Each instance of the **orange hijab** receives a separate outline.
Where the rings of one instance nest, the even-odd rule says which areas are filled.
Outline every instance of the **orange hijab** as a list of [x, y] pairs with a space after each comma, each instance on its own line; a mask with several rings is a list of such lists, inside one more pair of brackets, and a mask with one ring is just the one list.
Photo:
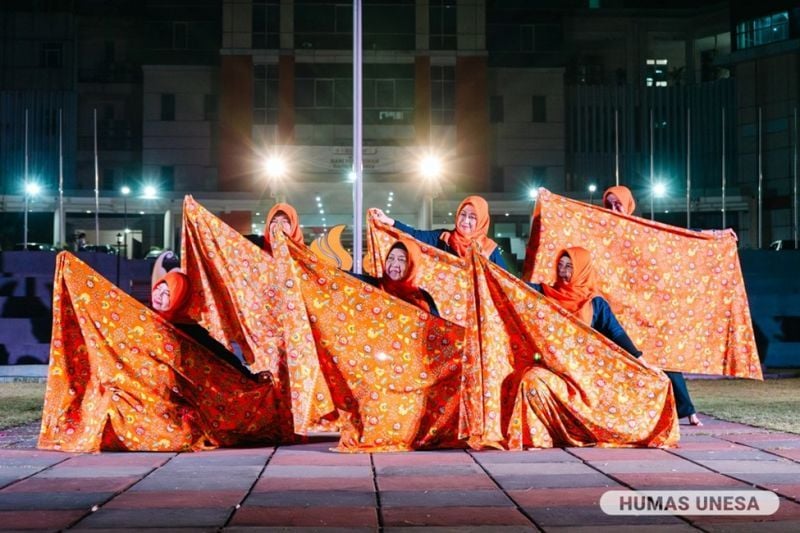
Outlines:
[[558, 261], [565, 254], [572, 260], [573, 272], [570, 281], [565, 283], [559, 277], [553, 286], [543, 285], [543, 293], [548, 297], [555, 300], [563, 307], [588, 325], [592, 325], [593, 309], [591, 302], [594, 297], [600, 294], [596, 287], [596, 280], [590, 252], [583, 247], [571, 247], [563, 250], [556, 255]]
[[403, 277], [399, 280], [393, 280], [384, 273], [380, 282], [382, 289], [387, 292], [430, 313], [430, 306], [422, 291], [415, 283], [415, 279], [421, 258], [421, 251], [418, 245], [413, 240], [405, 238], [401, 238], [394, 243], [387, 253], [387, 257], [390, 252], [396, 248], [403, 248], [407, 254], [407, 268]]
[[299, 218], [297, 212], [291, 205], [284, 203], [277, 203], [269, 211], [265, 220], [264, 241], [266, 250], [271, 252], [271, 234], [269, 228], [270, 222], [278, 213], [282, 213], [288, 218], [290, 225], [290, 229], [288, 236], [291, 240], [298, 244], [303, 244], [303, 234], [299, 224]]
[[[461, 202], [456, 213], [456, 226], [453, 232], [446, 231], [441, 234], [440, 239], [450, 246], [460, 258], [466, 256], [472, 243], [475, 242], [479, 245], [481, 255], [488, 258], [497, 247], [497, 243], [487, 236], [490, 221], [490, 217], [488, 204], [485, 199], [479, 196], [469, 196]], [[464, 235], [458, 227], [457, 221], [461, 212], [466, 205], [470, 205], [475, 209], [477, 216], [477, 221], [475, 230], [470, 236]]]
[[190, 283], [187, 275], [177, 269], [169, 272], [157, 281], [154, 288], [162, 283], [166, 283], [168, 287], [170, 295], [169, 307], [165, 310], [155, 311], [167, 320], [171, 322], [181, 321], [184, 317], [184, 310], [189, 302], [190, 290]]
[[625, 214], [632, 215], [635, 209], [636, 204], [633, 196], [630, 190], [624, 186], [615, 186], [607, 188], [603, 195], [603, 205], [607, 207], [606, 199], [609, 194], [614, 194], [621, 202], [625, 211]]

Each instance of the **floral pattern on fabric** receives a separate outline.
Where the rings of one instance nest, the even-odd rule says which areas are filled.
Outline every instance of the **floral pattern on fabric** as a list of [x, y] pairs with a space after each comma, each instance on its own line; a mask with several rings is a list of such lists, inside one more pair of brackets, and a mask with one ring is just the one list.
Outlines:
[[[254, 367], [280, 368], [284, 377], [282, 390], [290, 400], [295, 433], [307, 433], [326, 420], [334, 420], [341, 433], [339, 451], [393, 451], [465, 446], [458, 436], [459, 393], [464, 330], [381, 291], [320, 260], [309, 249], [288, 241], [282, 234], [275, 237], [272, 257], [262, 251], [188, 197], [184, 205], [184, 257], [186, 273], [204, 287], [191, 309], [213, 333], [248, 345]], [[280, 337], [280, 350], [266, 353], [261, 338]], [[215, 296], [203, 299], [210, 292]]]
[[[462, 313], [466, 331], [459, 431], [473, 449], [543, 447], [572, 443], [576, 445], [602, 444], [608, 446], [667, 446], [678, 442], [678, 425], [669, 382], [662, 372], [649, 369], [595, 331], [583, 324], [503, 269], [491, 263], [474, 250], [469, 263], [433, 247], [423, 247], [424, 260], [417, 277], [420, 286], [431, 293], [440, 308]], [[557, 399], [571, 404], [569, 408], [546, 413], [525, 406], [518, 391], [542, 388], [534, 382], [527, 383], [538, 372], [546, 372], [555, 389], [558, 382], [568, 393], [550, 392], [551, 403]], [[374, 272], [382, 272], [381, 259], [401, 232], [371, 219], [368, 228], [368, 252], [365, 264]], [[591, 428], [584, 433], [558, 429], [575, 424]]]
[[184, 451], [245, 444], [273, 444], [282, 441], [288, 421], [282, 416], [287, 411], [270, 383], [260, 383], [223, 361], [185, 335], [155, 313], [126, 294], [71, 254], [63, 251], [58, 257], [54, 283], [52, 339], [39, 448], [75, 452], [94, 452], [103, 450], [154, 451]]
[[648, 362], [668, 370], [761, 379], [761, 371], [735, 239], [732, 235], [721, 238], [623, 214], [569, 199], [540, 188], [525, 263], [524, 280], [550, 284], [554, 282], [556, 253], [564, 247], [581, 246], [591, 251], [601, 290], [611, 304], [618, 319]]
[[503, 427], [508, 428], [506, 446], [510, 449], [561, 446], [640, 446], [655, 447], [676, 445], [679, 438], [678, 422], [670, 382], [662, 371], [650, 368], [503, 269], [473, 251], [473, 260], [481, 320], [477, 333], [483, 349], [506, 349], [508, 364], [501, 372], [507, 373], [504, 382]]

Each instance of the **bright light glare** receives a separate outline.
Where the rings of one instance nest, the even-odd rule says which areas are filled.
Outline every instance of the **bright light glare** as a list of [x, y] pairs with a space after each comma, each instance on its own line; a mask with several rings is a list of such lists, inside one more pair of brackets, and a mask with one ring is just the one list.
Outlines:
[[130, 187], [126, 186], [122, 186], [124, 187], [121, 187], [121, 194], [125, 196], [129, 195], [131, 192], [131, 191]]
[[666, 186], [663, 182], [659, 182], [654, 184], [653, 189], [653, 194], [656, 198], [660, 198], [665, 196], [666, 194]]
[[436, 178], [441, 174], [442, 168], [442, 163], [439, 157], [431, 155], [427, 155], [420, 161], [420, 173], [427, 178]]
[[530, 189], [529, 190], [529, 196], [531, 200], [536, 200], [538, 197], [538, 188], [532, 188]]
[[28, 182], [25, 186], [25, 191], [28, 196], [34, 196], [38, 195], [41, 191], [40, 185], [34, 182]]
[[286, 172], [286, 163], [281, 157], [272, 155], [265, 162], [264, 168], [268, 176], [273, 177], [282, 177]]
[[154, 199], [157, 195], [157, 190], [155, 186], [151, 185], [146, 185], [143, 190], [143, 194], [144, 198], [149, 199]]
[[598, 187], [594, 184], [590, 184], [588, 187], [588, 191], [591, 193], [592, 193], [596, 192], [597, 188]]

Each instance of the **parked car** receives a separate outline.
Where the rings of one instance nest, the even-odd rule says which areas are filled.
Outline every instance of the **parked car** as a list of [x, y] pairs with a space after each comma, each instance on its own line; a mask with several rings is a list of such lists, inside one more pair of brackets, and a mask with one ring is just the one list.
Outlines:
[[777, 251], [786, 250], [796, 250], [794, 239], [784, 239], [782, 240], [777, 240], [773, 241], [770, 245], [770, 249]]
[[99, 245], [88, 245], [84, 246], [81, 250], [83, 252], [90, 252], [110, 254], [116, 254], [117, 252], [116, 247], [106, 244], [101, 244]]

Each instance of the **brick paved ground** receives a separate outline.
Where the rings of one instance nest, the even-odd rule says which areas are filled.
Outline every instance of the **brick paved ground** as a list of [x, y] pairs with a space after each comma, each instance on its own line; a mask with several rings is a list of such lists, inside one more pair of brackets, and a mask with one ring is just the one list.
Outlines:
[[[449, 451], [348, 455], [329, 451], [336, 440], [321, 438], [303, 445], [249, 449], [229, 449], [198, 453], [126, 453], [72, 454], [35, 450], [36, 424], [0, 432], [0, 530], [141, 531], [275, 531], [496, 532], [539, 531], [634, 532], [644, 529], [669, 532], [694, 531], [769, 532], [800, 531], [800, 436], [706, 418], [705, 428], [682, 427], [681, 447], [671, 450], [576, 448], [514, 452]], [[780, 495], [780, 509], [772, 516], [738, 518], [721, 516], [612, 516], [604, 514], [597, 503], [607, 489], [687, 490], [768, 488]]]

